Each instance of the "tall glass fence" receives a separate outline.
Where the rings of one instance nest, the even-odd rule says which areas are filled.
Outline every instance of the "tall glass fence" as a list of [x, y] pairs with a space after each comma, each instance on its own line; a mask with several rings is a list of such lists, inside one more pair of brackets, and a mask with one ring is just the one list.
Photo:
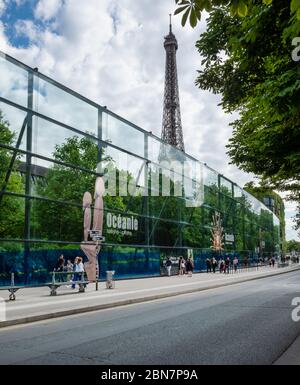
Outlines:
[[[236, 254], [240, 259], [255, 260], [279, 254], [279, 220], [270, 210], [236, 184], [187, 154], [162, 142], [159, 138], [10, 57], [0, 52], [0, 286], [8, 283], [11, 271], [15, 273], [17, 283], [33, 284], [47, 281], [59, 255], [63, 254], [67, 260], [79, 255], [85, 258], [80, 248], [83, 237], [83, 221], [82, 196], [88, 190], [93, 196], [96, 177], [103, 176], [105, 180], [104, 213], [103, 234], [105, 238], [99, 255], [100, 271], [102, 278], [107, 269], [115, 269], [117, 277], [150, 276], [164, 274], [163, 264], [167, 257], [172, 257], [175, 264], [179, 257], [193, 256], [196, 272], [204, 268], [206, 258], [228, 256], [232, 259]], [[213, 219], [216, 213], [220, 214], [222, 230], [222, 245], [218, 251], [213, 248]], [[127, 227], [118, 223], [130, 223]]]

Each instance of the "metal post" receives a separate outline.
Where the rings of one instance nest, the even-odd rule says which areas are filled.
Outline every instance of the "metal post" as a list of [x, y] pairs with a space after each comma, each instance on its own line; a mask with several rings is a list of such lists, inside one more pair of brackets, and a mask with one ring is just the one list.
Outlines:
[[[103, 153], [103, 144], [102, 140], [103, 136], [103, 114], [102, 109], [99, 108], [98, 111], [98, 130], [97, 134], [99, 142], [98, 143], [98, 160], [97, 158], [98, 164], [102, 161], [103, 156], [102, 151]], [[98, 252], [96, 258], [97, 258], [96, 271], [96, 277], [95, 290], [98, 291], [99, 269], [100, 264], [99, 261]], [[101, 166], [101, 176], [103, 171]], [[101, 248], [101, 244], [99, 247]]]
[[99, 108], [98, 111], [98, 119], [97, 134], [99, 142], [98, 143], [98, 163], [102, 161], [102, 152], [103, 146], [102, 141], [103, 123], [103, 116], [102, 109]]
[[149, 266], [149, 243], [150, 239], [149, 218], [149, 187], [148, 182], [149, 174], [148, 157], [149, 159], [148, 138], [148, 133], [144, 133], [144, 158], [147, 159], [146, 164], [145, 162], [144, 177], [144, 186], [145, 190], [143, 200], [144, 198], [144, 209], [145, 231], [145, 264], [148, 270]]
[[[32, 112], [29, 111], [28, 114], [27, 125], [26, 148], [28, 152], [26, 156], [26, 168], [25, 191], [26, 196], [25, 201], [25, 212], [24, 235], [25, 240], [24, 245], [24, 263], [25, 283], [28, 283], [29, 273], [29, 264], [30, 246], [29, 242], [30, 238], [30, 220], [31, 202], [30, 198], [31, 192], [31, 157], [30, 153], [32, 152]], [[28, 72], [28, 94], [27, 105], [30, 110], [34, 109], [33, 108], [33, 81], [34, 77], [32, 72]]]

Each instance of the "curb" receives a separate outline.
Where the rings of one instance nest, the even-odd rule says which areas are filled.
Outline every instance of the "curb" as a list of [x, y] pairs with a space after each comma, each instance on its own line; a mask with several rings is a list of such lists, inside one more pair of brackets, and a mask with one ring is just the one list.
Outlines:
[[300, 267], [296, 267], [288, 270], [264, 275], [251, 277], [244, 279], [239, 279], [235, 281], [231, 282], [216, 284], [209, 286], [197, 288], [190, 289], [183, 291], [179, 291], [170, 293], [158, 294], [150, 296], [138, 298], [123, 300], [111, 303], [78, 308], [77, 309], [73, 309], [45, 314], [31, 316], [0, 322], [0, 329], [11, 326], [24, 324], [62, 317], [90, 312], [112, 308], [133, 304], [152, 301], [154, 300], [188, 294], [222, 287], [229, 286], [241, 283], [270, 277], [288, 273], [300, 270]]

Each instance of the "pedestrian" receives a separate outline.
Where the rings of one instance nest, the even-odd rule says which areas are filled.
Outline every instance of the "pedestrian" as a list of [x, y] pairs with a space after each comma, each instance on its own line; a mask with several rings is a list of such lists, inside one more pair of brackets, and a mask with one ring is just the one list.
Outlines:
[[193, 277], [192, 276], [194, 265], [192, 260], [190, 257], [187, 259], [186, 266], [186, 270], [189, 277]]
[[64, 282], [64, 278], [62, 273], [63, 273], [65, 262], [64, 256], [61, 254], [56, 263], [54, 270], [55, 272], [59, 273], [57, 277], [57, 281], [60, 282]]
[[229, 274], [230, 263], [230, 259], [231, 258], [227, 257], [225, 263], [225, 268], [224, 273], [228, 272], [227, 273]]
[[216, 259], [213, 257], [211, 262], [213, 273], [217, 272], [216, 271], [217, 264], [218, 264]]
[[236, 273], [237, 271], [238, 264], [239, 262], [237, 257], [235, 256], [234, 260], [233, 261], [234, 272]]
[[219, 264], [219, 270], [221, 274], [224, 270], [225, 266], [225, 261], [222, 259], [220, 259]]
[[73, 264], [71, 260], [69, 259], [67, 260], [66, 271], [69, 273], [71, 274], [69, 274], [67, 274], [67, 281], [70, 281], [70, 283], [72, 279], [72, 275], [71, 273], [74, 271], [73, 268]]
[[275, 258], [273, 257], [272, 256], [271, 261], [272, 266], [274, 269], [275, 263]]
[[272, 260], [273, 259], [269, 258], [269, 267], [273, 266], [272, 265]]
[[210, 272], [211, 272], [211, 262], [209, 258], [208, 259], [207, 257], [206, 262], [207, 273]]
[[76, 283], [76, 282], [81, 280], [82, 275], [84, 272], [84, 266], [81, 257], [76, 257], [74, 261], [74, 271], [73, 280], [72, 289], [75, 289]]
[[182, 257], [179, 257], [178, 264], [178, 275], [181, 275], [181, 261]]
[[169, 257], [168, 257], [166, 262], [165, 264], [167, 271], [168, 276], [171, 276], [171, 271], [172, 263]]
[[185, 275], [186, 271], [186, 260], [183, 258], [182, 257], [181, 264], [181, 275]]

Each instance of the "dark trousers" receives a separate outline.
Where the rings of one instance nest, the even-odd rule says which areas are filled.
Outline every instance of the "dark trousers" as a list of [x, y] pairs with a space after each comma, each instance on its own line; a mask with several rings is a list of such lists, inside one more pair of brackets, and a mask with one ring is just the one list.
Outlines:
[[64, 282], [64, 276], [63, 274], [59, 274], [63, 272], [63, 270], [57, 270], [57, 273], [60, 273], [56, 275], [57, 279], [56, 278], [57, 282]]
[[75, 288], [75, 284], [76, 286], [75, 282], [80, 280], [80, 274], [78, 273], [74, 273], [72, 280], [74, 283], [72, 284], [72, 288]]

